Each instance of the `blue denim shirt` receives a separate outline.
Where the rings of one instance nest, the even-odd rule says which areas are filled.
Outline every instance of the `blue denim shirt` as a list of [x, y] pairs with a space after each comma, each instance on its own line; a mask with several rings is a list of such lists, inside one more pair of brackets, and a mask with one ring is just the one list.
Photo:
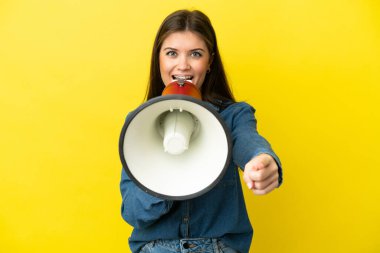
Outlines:
[[223, 178], [214, 188], [202, 195], [193, 199], [182, 201], [168, 201], [149, 195], [136, 186], [134, 182], [130, 179], [123, 169], [120, 184], [122, 198], [121, 214], [124, 220], [134, 227], [129, 243], [132, 252], [138, 252], [142, 246], [151, 241], [161, 239], [206, 238], [218, 238], [226, 245], [242, 253], [249, 252], [253, 231], [247, 213], [237, 167], [244, 168], [245, 164], [254, 157], [262, 153], [270, 154], [276, 161], [279, 166], [279, 183], [282, 184], [282, 171], [280, 161], [267, 141], [258, 134], [256, 126], [257, 122], [254, 115], [255, 109], [245, 102], [238, 102], [230, 105], [223, 109], [214, 105], [213, 106], [220, 114], [230, 131], [233, 145], [231, 162]]

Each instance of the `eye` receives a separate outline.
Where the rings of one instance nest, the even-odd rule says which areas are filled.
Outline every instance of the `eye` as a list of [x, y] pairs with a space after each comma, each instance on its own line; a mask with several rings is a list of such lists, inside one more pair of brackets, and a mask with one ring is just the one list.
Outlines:
[[202, 57], [202, 53], [198, 51], [193, 51], [191, 54], [192, 57], [196, 57], [197, 58]]
[[173, 57], [177, 55], [177, 53], [176, 52], [171, 50], [171, 51], [166, 52], [166, 55], [169, 56]]

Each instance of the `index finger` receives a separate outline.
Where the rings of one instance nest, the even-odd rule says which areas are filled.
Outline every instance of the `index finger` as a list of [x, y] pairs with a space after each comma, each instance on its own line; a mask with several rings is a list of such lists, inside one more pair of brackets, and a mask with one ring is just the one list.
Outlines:
[[259, 170], [269, 166], [273, 158], [270, 155], [263, 153], [256, 156], [252, 159], [246, 164], [246, 168], [251, 168], [255, 170]]

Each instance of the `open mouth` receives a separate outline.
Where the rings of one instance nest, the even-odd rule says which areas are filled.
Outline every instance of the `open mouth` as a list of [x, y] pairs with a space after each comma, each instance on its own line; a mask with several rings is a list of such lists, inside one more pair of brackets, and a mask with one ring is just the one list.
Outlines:
[[189, 81], [191, 82], [193, 78], [193, 76], [187, 75], [182, 75], [184, 76], [178, 75], [172, 75], [172, 79], [175, 80], [186, 81], [184, 80]]

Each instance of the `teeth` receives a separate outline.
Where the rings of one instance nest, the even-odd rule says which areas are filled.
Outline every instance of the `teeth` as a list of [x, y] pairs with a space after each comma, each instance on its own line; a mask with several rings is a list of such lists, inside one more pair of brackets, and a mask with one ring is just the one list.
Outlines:
[[190, 80], [194, 77], [190, 76], [181, 76], [175, 75], [174, 74], [173, 79], [177, 80], [180, 79]]

